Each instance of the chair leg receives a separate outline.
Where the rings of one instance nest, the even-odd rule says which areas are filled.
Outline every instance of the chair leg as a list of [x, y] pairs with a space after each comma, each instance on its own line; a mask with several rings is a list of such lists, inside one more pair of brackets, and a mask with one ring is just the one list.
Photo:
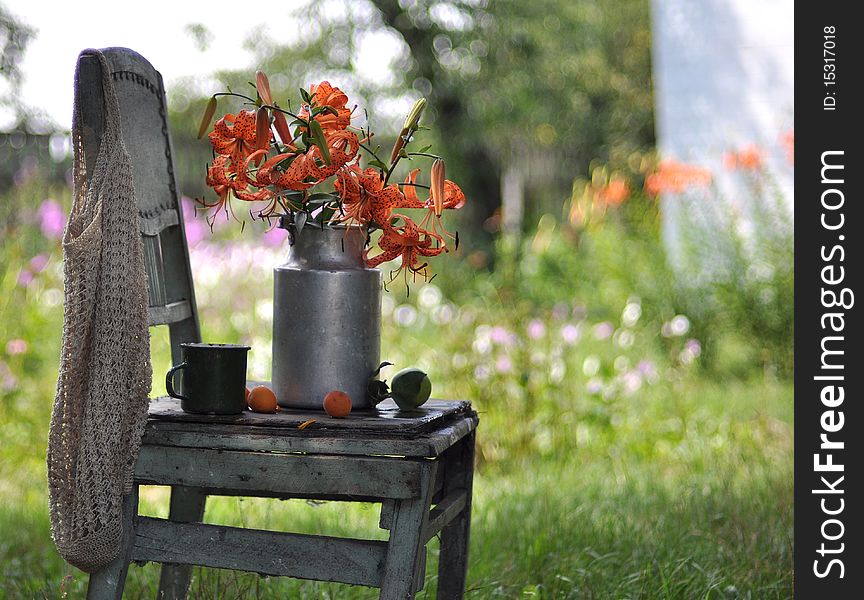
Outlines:
[[123, 538], [120, 551], [115, 559], [101, 570], [90, 575], [87, 592], [87, 600], [120, 600], [122, 597], [129, 564], [130, 551], [134, 540], [134, 529], [137, 516], [138, 496], [138, 486], [134, 485], [132, 491], [123, 499]]
[[428, 523], [431, 504], [432, 486], [437, 468], [437, 463], [429, 463], [423, 467], [421, 478], [421, 492], [418, 498], [396, 501], [395, 511], [390, 529], [390, 539], [388, 545], [380, 596], [380, 600], [401, 600], [412, 599], [416, 590], [420, 588], [417, 578], [422, 576], [421, 572], [425, 543], [421, 536]]
[[[206, 501], [206, 495], [201, 489], [182, 486], [172, 486], [169, 514], [169, 520], [180, 522], [199, 522], [203, 519]], [[190, 583], [192, 567], [188, 565], [181, 565], [163, 564], [161, 570], [158, 600], [186, 600]]]
[[475, 434], [473, 432], [462, 440], [459, 446], [453, 448], [454, 453], [452, 457], [448, 457], [445, 474], [446, 478], [444, 485], [445, 494], [453, 489], [464, 488], [467, 492], [466, 506], [458, 516], [441, 531], [438, 576], [438, 587], [437, 596], [438, 600], [454, 600], [463, 598], [467, 573], [471, 510]]

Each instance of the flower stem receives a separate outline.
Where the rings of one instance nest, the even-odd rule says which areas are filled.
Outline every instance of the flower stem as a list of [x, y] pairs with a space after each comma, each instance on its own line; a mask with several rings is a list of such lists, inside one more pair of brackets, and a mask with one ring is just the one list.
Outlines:
[[423, 152], [407, 152], [406, 154], [409, 156], [424, 156], [437, 159], [441, 159], [442, 157], [434, 154]]
[[233, 96], [237, 97], [242, 98], [250, 102], [255, 103], [255, 100], [245, 95], [233, 92], [220, 92], [213, 94], [213, 97], [224, 96]]

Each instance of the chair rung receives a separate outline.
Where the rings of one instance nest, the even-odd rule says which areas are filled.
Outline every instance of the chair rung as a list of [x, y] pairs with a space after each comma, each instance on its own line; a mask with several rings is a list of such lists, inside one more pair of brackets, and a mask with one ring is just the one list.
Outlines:
[[192, 316], [192, 310], [189, 302], [184, 300], [161, 306], [149, 306], [149, 324], [152, 326], [174, 323], [181, 321]]
[[208, 449], [143, 445], [135, 469], [135, 478], [139, 483], [162, 485], [178, 485], [208, 489], [245, 490], [251, 495], [261, 491], [289, 497], [294, 493], [319, 496], [324, 495], [363, 496], [381, 498], [412, 498], [418, 495], [420, 487], [421, 462], [381, 457], [352, 457], [348, 459], [336, 456], [239, 452]]
[[139, 517], [135, 530], [135, 539], [130, 560], [141, 562], [153, 562], [202, 566], [238, 570], [273, 576], [286, 576], [298, 578], [379, 587], [388, 542], [245, 529], [197, 523], [181, 523], [147, 517]]
[[448, 495], [431, 511], [426, 529], [424, 530], [422, 538], [424, 543], [429, 540], [448, 524], [465, 508], [467, 500], [467, 492], [463, 489], [453, 491]]

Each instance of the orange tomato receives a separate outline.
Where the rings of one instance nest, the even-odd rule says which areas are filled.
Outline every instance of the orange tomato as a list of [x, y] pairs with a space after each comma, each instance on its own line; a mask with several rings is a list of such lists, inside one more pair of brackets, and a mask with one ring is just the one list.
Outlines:
[[276, 396], [274, 392], [265, 386], [258, 386], [249, 391], [247, 398], [247, 404], [252, 411], [260, 413], [275, 413], [278, 409], [278, 405]]
[[352, 404], [351, 398], [344, 391], [334, 390], [327, 393], [323, 400], [323, 408], [328, 415], [335, 418], [342, 418], [346, 416], [351, 412]]

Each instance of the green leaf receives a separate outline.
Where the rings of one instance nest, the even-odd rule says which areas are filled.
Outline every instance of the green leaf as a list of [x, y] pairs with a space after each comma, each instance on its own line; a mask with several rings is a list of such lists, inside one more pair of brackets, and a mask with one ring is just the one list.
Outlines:
[[431, 150], [432, 145], [431, 144], [425, 146], [419, 150], [417, 151], [420, 152], [427, 152], [430, 148]]
[[382, 170], [386, 171], [388, 170], [388, 166], [384, 163], [382, 161], [375, 159], [371, 159], [368, 164], [371, 166], [376, 167]]
[[300, 94], [305, 103], [310, 103], [311, 101], [311, 97], [308, 91], [302, 88], [300, 88]]
[[332, 201], [335, 199], [334, 195], [330, 193], [326, 192], [318, 192], [309, 195], [307, 199], [310, 202], [320, 203]]
[[371, 373], [370, 378], [373, 378], [379, 376], [381, 369], [386, 366], [391, 366], [394, 364], [386, 361], [380, 363], [377, 369]]
[[319, 122], [315, 120], [310, 120], [310, 129], [316, 144], [321, 151], [321, 155], [325, 163], [328, 167], [331, 163], [331, 158], [330, 154], [323, 131]]
[[306, 223], [308, 216], [306, 212], [297, 212], [295, 216], [294, 222], [297, 233], [301, 232]]
[[329, 222], [335, 213], [336, 209], [332, 207], [325, 207], [319, 214], [316, 218], [316, 222], [323, 223]]

